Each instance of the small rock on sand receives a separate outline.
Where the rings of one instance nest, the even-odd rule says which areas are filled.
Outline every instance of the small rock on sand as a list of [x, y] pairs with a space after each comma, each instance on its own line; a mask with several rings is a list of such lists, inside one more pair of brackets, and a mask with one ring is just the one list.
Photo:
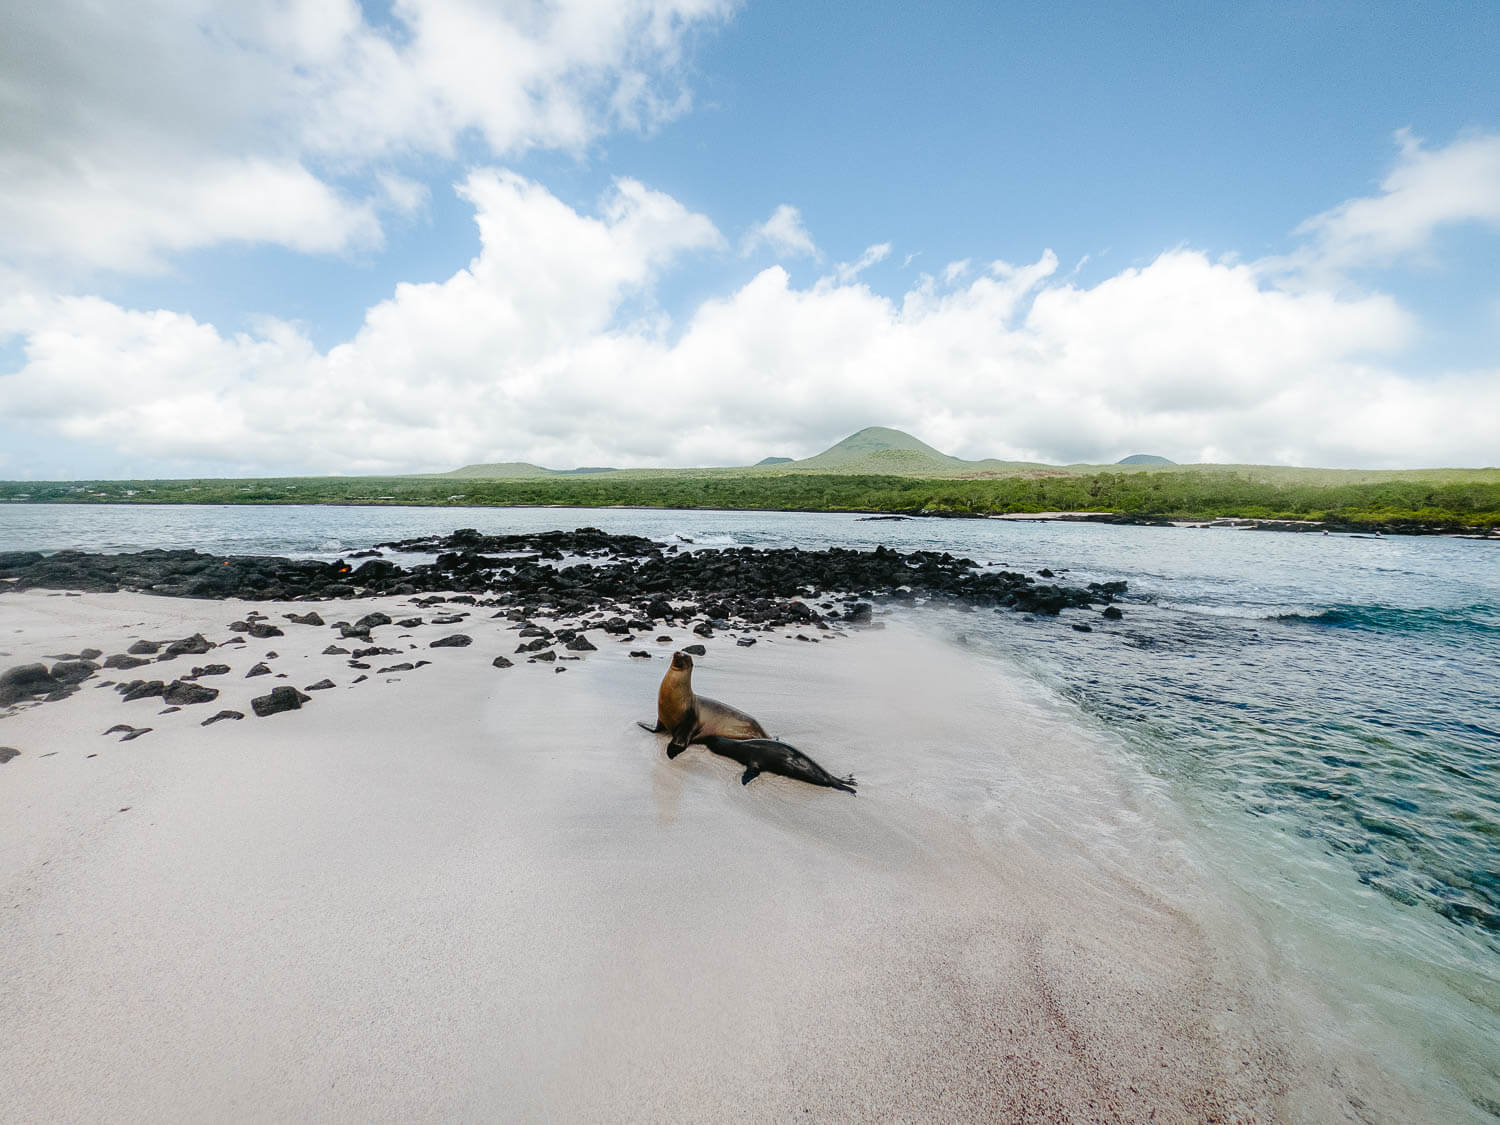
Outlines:
[[630, 652], [629, 656], [632, 658], [652, 659], [652, 655], [650, 652], [642, 650], [635, 650]]
[[21, 752], [11, 747], [4, 746], [0, 746], [0, 764], [4, 764], [19, 756]]
[[154, 655], [158, 653], [162, 646], [162, 642], [156, 642], [144, 640], [139, 640], [131, 645], [126, 651], [132, 655]]
[[242, 720], [244, 716], [243, 712], [232, 710], [222, 710], [211, 717], [203, 721], [200, 725], [207, 726], [223, 720]]
[[61, 685], [54, 679], [44, 664], [34, 663], [14, 667], [0, 674], [0, 706], [5, 706], [36, 695], [56, 690]]
[[148, 664], [150, 661], [125, 654], [114, 654], [105, 659], [102, 667], [127, 670]]
[[162, 691], [162, 699], [169, 705], [186, 705], [208, 702], [217, 698], [219, 693], [217, 689], [181, 680], [175, 680]]
[[289, 686], [281, 686], [273, 689], [268, 695], [254, 698], [251, 702], [252, 709], [258, 717], [265, 717], [284, 711], [299, 709], [303, 703], [309, 701], [310, 697]]
[[216, 646], [205, 638], [200, 632], [189, 637], [174, 641], [168, 644], [160, 659], [171, 659], [181, 655], [199, 655], [207, 653]]
[[512, 667], [514, 663], [506, 657], [502, 655], [496, 657], [492, 662], [493, 667], [502, 669]]
[[699, 656], [706, 655], [706, 647], [700, 644], [694, 644], [683, 647], [682, 651], [687, 654]]
[[464, 634], [454, 634], [437, 639], [429, 644], [429, 648], [448, 647], [466, 647], [472, 643], [472, 638]]
[[337, 685], [330, 679], [326, 678], [315, 683], [308, 685], [305, 689], [306, 691], [319, 690], [326, 690], [334, 688]]
[[79, 683], [93, 675], [99, 669], [99, 665], [88, 659], [79, 659], [59, 662], [53, 665], [51, 672], [53, 679], [64, 684], [74, 684]]

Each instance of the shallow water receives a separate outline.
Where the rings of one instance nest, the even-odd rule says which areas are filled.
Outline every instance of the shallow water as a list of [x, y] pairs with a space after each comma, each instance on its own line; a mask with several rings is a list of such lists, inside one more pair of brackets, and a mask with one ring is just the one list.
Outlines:
[[955, 520], [865, 521], [846, 515], [638, 510], [0, 506], [0, 549], [186, 547], [221, 552], [330, 557], [382, 541], [469, 526], [491, 533], [593, 526], [709, 548], [728, 545], [867, 546], [948, 550], [977, 562], [1030, 571], [1050, 566], [1068, 583], [1124, 578], [1131, 586], [1119, 623], [1070, 611], [1058, 620], [948, 611], [926, 615], [943, 636], [1021, 667], [1084, 723], [1111, 733], [1141, 767], [1160, 780], [1288, 961], [1318, 976], [1352, 1023], [1405, 1039], [1424, 1067], [1445, 1076], [1483, 1110], [1500, 1108], [1500, 711], [1500, 554], [1495, 543], [1402, 537], [1380, 539], [1235, 531]]

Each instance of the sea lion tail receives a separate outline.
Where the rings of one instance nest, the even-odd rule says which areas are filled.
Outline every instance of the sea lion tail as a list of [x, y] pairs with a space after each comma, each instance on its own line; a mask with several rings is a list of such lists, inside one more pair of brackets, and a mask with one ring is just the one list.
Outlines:
[[849, 775], [843, 778], [833, 777], [829, 783], [829, 787], [856, 795], [857, 782], [853, 775]]

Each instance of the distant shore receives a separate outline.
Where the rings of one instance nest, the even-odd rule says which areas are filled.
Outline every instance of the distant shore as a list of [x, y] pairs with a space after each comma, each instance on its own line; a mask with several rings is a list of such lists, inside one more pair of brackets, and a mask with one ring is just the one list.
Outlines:
[[774, 471], [767, 470], [586, 474], [540, 478], [486, 479], [346, 477], [44, 482], [0, 481], [0, 504], [372, 505], [377, 506], [619, 508], [695, 510], [814, 512], [954, 518], [990, 517], [1075, 519], [1126, 524], [1244, 526], [1260, 530], [1370, 534], [1500, 536], [1500, 470], [1436, 470], [1344, 484], [1339, 476], [1256, 475], [1259, 470], [1172, 470], [993, 477], [978, 479]]
[[1116, 525], [1248, 530], [1298, 533], [1439, 536], [1500, 542], [1500, 518], [1470, 520], [1440, 518], [1414, 511], [1384, 514], [1381, 518], [1309, 518], [1247, 514], [1164, 514], [1090, 510], [1035, 510], [989, 511], [937, 508], [867, 507], [708, 503], [593, 502], [539, 501], [531, 500], [472, 502], [462, 499], [425, 500], [418, 498], [355, 498], [296, 501], [221, 497], [164, 499], [151, 495], [123, 498], [46, 496], [17, 498], [0, 495], [0, 505], [146, 506], [151, 505], [274, 507], [435, 507], [461, 510], [514, 507], [562, 509], [708, 511], [764, 511], [847, 514], [872, 518], [938, 519], [990, 519], [1042, 522], [1085, 522]]

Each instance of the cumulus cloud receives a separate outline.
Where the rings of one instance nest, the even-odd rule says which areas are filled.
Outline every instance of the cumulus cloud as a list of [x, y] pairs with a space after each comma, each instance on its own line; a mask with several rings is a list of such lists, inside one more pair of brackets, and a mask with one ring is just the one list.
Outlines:
[[1462, 136], [1442, 148], [1429, 148], [1406, 128], [1394, 134], [1400, 152], [1394, 166], [1380, 184], [1380, 194], [1348, 200], [1303, 222], [1294, 233], [1306, 241], [1288, 257], [1268, 262], [1264, 265], [1314, 284], [1328, 284], [1352, 269], [1389, 266], [1403, 259], [1425, 254], [1437, 230], [1468, 223], [1500, 228], [1500, 133], [1478, 132]]
[[610, 128], [646, 129], [685, 110], [691, 101], [677, 76], [685, 34], [726, 14], [730, 0], [558, 0], [518, 6], [455, 0], [395, 0], [389, 28], [372, 26], [355, 0], [266, 0], [250, 3], [179, 0], [116, 4], [55, 0], [3, 6], [0, 20], [0, 258], [34, 266], [151, 270], [176, 251], [228, 242], [270, 242], [307, 252], [335, 252], [378, 245], [380, 209], [410, 210], [422, 201], [395, 166], [417, 154], [451, 155], [459, 135], [476, 134], [498, 155], [547, 146], [578, 150]]
[[750, 229], [741, 241], [740, 254], [747, 257], [765, 246], [780, 257], [809, 257], [817, 259], [820, 255], [812, 238], [804, 224], [799, 209], [788, 204], [779, 205], [767, 220]]
[[[4, 416], [137, 457], [219, 462], [226, 472], [419, 471], [484, 460], [528, 460], [547, 465], [747, 464], [772, 452], [808, 455], [865, 424], [896, 424], [959, 456], [1102, 462], [1144, 450], [1188, 460], [1350, 465], [1478, 464], [1493, 460], [1492, 418], [1500, 416], [1500, 370], [1417, 380], [1393, 367], [1417, 330], [1412, 317], [1388, 296], [1280, 290], [1257, 268], [1178, 249], [1089, 287], [1058, 279], [1050, 251], [1022, 265], [999, 262], [942, 278], [925, 275], [895, 300], [858, 283], [858, 267], [799, 289], [779, 265], [762, 270], [731, 292], [703, 302], [678, 324], [638, 314], [659, 279], [686, 256], [724, 248], [713, 222], [634, 180], [619, 180], [591, 215], [572, 209], [534, 181], [496, 169], [476, 171], [460, 186], [480, 229], [480, 253], [443, 283], [399, 285], [347, 342], [320, 352], [295, 325], [274, 321], [232, 336], [177, 312], [129, 310], [101, 300], [16, 293], [0, 300], [0, 334], [20, 337], [26, 364], [0, 380]], [[879, 261], [889, 250], [880, 244], [860, 260]]]

